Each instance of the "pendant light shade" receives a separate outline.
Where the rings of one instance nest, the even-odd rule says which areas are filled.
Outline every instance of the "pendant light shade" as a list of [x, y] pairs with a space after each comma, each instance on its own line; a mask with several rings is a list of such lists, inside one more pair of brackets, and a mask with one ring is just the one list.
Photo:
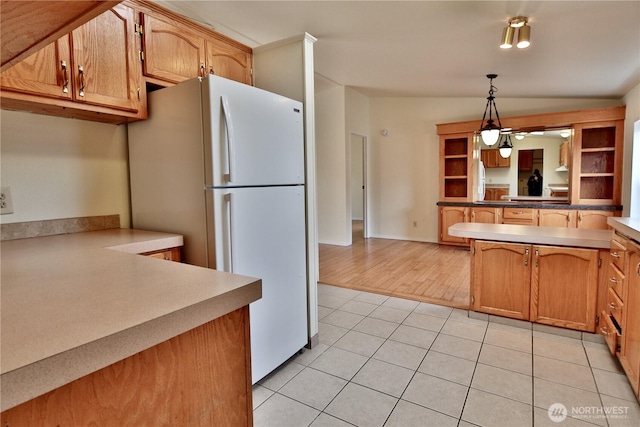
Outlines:
[[502, 36], [500, 47], [500, 48], [504, 49], [508, 49], [512, 47], [514, 38], [515, 30], [513, 26], [512, 28], [509, 24], [503, 31]]
[[518, 31], [518, 37], [517, 48], [526, 48], [530, 46], [530, 27], [525, 23]]
[[488, 146], [492, 146], [497, 143], [500, 135], [500, 130], [496, 127], [492, 129], [483, 129], [481, 132], [481, 136], [484, 143]]
[[510, 135], [507, 134], [506, 133], [502, 143], [499, 147], [499, 153], [502, 158], [507, 158], [511, 156], [513, 146], [511, 142]]
[[[485, 145], [492, 146], [498, 142], [500, 135], [500, 131], [502, 127], [495, 102], [494, 91], [498, 91], [492, 83], [492, 80], [498, 76], [495, 74], [488, 74], [487, 76], [490, 80], [489, 96], [487, 98], [487, 102], [481, 125], [479, 132]], [[494, 112], [499, 124], [496, 125], [493, 119]], [[485, 120], [487, 116], [488, 111], [488, 119], [485, 125]]]

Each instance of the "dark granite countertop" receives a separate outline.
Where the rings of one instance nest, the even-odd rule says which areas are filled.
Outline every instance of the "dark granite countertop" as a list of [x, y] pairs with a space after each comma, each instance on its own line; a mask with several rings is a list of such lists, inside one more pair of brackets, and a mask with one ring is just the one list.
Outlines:
[[542, 209], [582, 210], [597, 210], [618, 211], [622, 210], [622, 206], [608, 205], [574, 205], [566, 203], [553, 202], [555, 203], [535, 202], [501, 201], [464, 202], [458, 202], [440, 201], [436, 205], [441, 206], [479, 207], [484, 207], [507, 208], [512, 207]]

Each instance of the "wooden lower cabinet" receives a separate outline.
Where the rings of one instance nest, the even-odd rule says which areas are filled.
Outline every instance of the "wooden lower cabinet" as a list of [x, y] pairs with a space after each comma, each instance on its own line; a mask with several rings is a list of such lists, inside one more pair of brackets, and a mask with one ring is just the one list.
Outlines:
[[576, 228], [576, 210], [545, 209], [538, 209], [538, 226], [550, 226], [568, 228]]
[[439, 239], [439, 243], [459, 245], [468, 245], [468, 239], [449, 235], [448, 230], [449, 227], [454, 224], [468, 222], [468, 214], [469, 208], [465, 207], [446, 206], [444, 207], [440, 207]]
[[471, 249], [473, 254], [471, 261], [471, 279], [472, 283], [471, 308], [476, 311], [523, 320], [529, 320], [530, 286], [530, 245], [509, 243], [481, 241], [474, 241]]
[[595, 332], [596, 310], [599, 272], [598, 261], [598, 250], [544, 246], [534, 246], [532, 248], [531, 311], [530, 321], [555, 326], [591, 332]]
[[1, 418], [2, 426], [86, 426], [93, 425], [116, 426], [156, 426], [163, 425], [186, 426], [252, 426], [253, 422], [249, 327], [249, 307], [245, 306], [221, 317], [56, 389], [3, 412]]
[[471, 210], [470, 222], [479, 223], [489, 223], [498, 224], [502, 223], [502, 208], [478, 207], [472, 207]]
[[632, 242], [630, 242], [627, 248], [628, 258], [626, 280], [623, 299], [625, 307], [623, 315], [621, 345], [619, 358], [622, 365], [637, 396], [640, 391], [640, 245]]
[[577, 214], [577, 220], [576, 227], [586, 229], [603, 229], [605, 230], [610, 228], [607, 223], [607, 218], [615, 215], [615, 211], [593, 210], [580, 210]]
[[174, 247], [162, 250], [149, 252], [141, 254], [142, 255], [160, 259], [177, 262], [181, 261], [181, 247]]
[[472, 241], [471, 280], [471, 310], [560, 327], [591, 332], [595, 331], [599, 276], [598, 250], [484, 241]]

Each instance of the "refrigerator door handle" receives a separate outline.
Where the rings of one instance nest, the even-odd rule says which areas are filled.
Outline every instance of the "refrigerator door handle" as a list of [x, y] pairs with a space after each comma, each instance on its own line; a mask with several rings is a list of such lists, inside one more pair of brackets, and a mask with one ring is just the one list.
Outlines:
[[233, 171], [235, 167], [235, 146], [234, 129], [228, 99], [226, 95], [221, 95], [221, 105], [225, 119], [225, 123], [227, 140], [227, 171], [229, 172], [224, 174], [224, 179], [228, 182], [233, 182]]
[[228, 239], [225, 246], [227, 252], [227, 256], [229, 268], [228, 272], [234, 273], [235, 269], [234, 261], [235, 259], [235, 254], [233, 242], [233, 215], [234, 213], [232, 199], [232, 193], [227, 193], [224, 195], [224, 199], [227, 206], [227, 224], [226, 222]]

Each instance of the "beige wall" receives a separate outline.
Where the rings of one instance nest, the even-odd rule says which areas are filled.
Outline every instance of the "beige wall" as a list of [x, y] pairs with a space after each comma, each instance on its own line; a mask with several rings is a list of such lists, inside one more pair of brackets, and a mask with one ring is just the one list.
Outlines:
[[14, 213], [0, 216], [0, 222], [7, 223], [114, 214], [119, 214], [122, 227], [130, 227], [130, 214], [126, 126], [121, 126], [2, 110], [0, 114], [1, 146], [1, 186], [10, 186], [14, 205]]
[[[632, 215], [636, 216], [640, 215], [640, 136], [636, 137], [636, 144], [639, 146], [633, 147], [634, 137], [634, 123], [640, 120], [640, 84], [626, 94], [623, 99], [626, 106], [625, 135], [625, 147], [624, 152], [623, 175], [622, 200], [623, 206], [623, 216], [627, 216], [631, 215], [631, 206], [635, 207]], [[633, 165], [635, 165], [635, 170], [631, 170]]]
[[[350, 114], [363, 116], [363, 110], [368, 109], [368, 208], [369, 233], [371, 237], [377, 237], [430, 242], [437, 242], [438, 222], [438, 139], [436, 124], [480, 119], [486, 103], [486, 98], [369, 98], [368, 102], [357, 103], [359, 111], [349, 110]], [[349, 216], [345, 199], [349, 201], [345, 183], [342, 179], [346, 179], [346, 145], [349, 138], [345, 136], [340, 140], [334, 128], [329, 139], [318, 138], [318, 180], [323, 192], [318, 192], [319, 241], [323, 243], [348, 244], [351, 237], [347, 235]], [[526, 99], [498, 98], [496, 101], [501, 117], [622, 105], [623, 100], [601, 99]], [[319, 128], [328, 123], [345, 124], [344, 135], [356, 132], [349, 123], [341, 119], [344, 100], [338, 85], [334, 85], [332, 97], [325, 96], [316, 104], [319, 136], [330, 131]], [[382, 128], [389, 130], [386, 137], [381, 135]]]

